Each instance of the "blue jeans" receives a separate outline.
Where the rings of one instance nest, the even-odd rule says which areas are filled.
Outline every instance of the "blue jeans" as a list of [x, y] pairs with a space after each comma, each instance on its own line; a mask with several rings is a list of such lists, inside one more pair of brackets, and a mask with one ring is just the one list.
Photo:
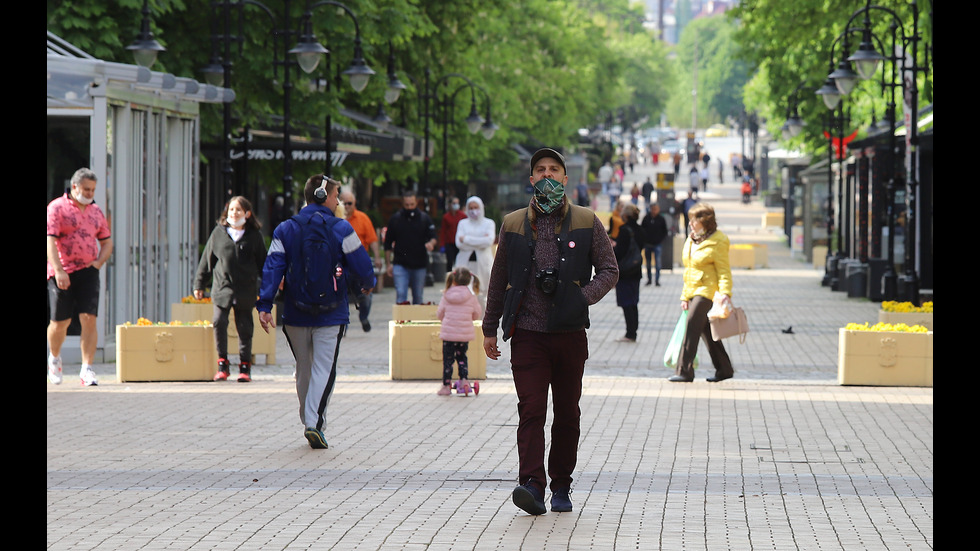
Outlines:
[[410, 286], [412, 293], [412, 304], [422, 304], [423, 300], [422, 296], [425, 282], [425, 278], [427, 271], [425, 267], [415, 269], [407, 268], [401, 265], [395, 264], [393, 267], [393, 278], [396, 291], [396, 303], [403, 303], [407, 302], [408, 292]]
[[[652, 271], [653, 266], [655, 265], [655, 272], [656, 276], [655, 283], [659, 284], [660, 273], [661, 269], [661, 261], [662, 245], [652, 246], [648, 245], [644, 247], [644, 252], [647, 271], [647, 278], [648, 282], [651, 281]], [[655, 264], [651, 262], [651, 253], [655, 260]]]

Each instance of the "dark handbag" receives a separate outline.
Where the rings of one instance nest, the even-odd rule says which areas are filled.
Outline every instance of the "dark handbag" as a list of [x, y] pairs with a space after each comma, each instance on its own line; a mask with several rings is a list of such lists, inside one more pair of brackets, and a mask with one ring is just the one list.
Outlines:
[[746, 334], [749, 330], [747, 318], [742, 308], [736, 307], [732, 313], [726, 318], [711, 318], [709, 322], [713, 341], [719, 341], [726, 338], [738, 335], [740, 344], [744, 344]]
[[637, 273], [642, 273], [642, 255], [637, 243], [635, 236], [630, 231], [630, 243], [627, 251], [623, 258], [618, 263], [621, 278], [624, 274], [629, 275]]

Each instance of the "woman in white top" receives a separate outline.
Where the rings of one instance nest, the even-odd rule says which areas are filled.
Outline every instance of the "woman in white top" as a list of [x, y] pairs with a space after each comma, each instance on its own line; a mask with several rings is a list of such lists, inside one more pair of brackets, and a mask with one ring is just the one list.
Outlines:
[[479, 279], [478, 293], [481, 307], [485, 307], [486, 291], [493, 262], [493, 246], [496, 236], [496, 227], [494, 221], [485, 217], [485, 209], [483, 201], [478, 196], [471, 196], [465, 201], [467, 217], [458, 223], [455, 242], [459, 251], [453, 268], [462, 266], [468, 268], [471, 273]]

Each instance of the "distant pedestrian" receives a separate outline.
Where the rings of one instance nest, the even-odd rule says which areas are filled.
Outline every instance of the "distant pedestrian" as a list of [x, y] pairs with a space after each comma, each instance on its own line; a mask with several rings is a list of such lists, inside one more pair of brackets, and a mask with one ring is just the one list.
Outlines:
[[701, 181], [700, 173], [696, 165], [692, 164], [690, 168], [689, 175], [689, 182], [690, 192], [696, 195], [698, 193]]
[[[489, 281], [490, 273], [493, 262], [493, 247], [496, 237], [496, 228], [494, 220], [486, 217], [484, 202], [477, 196], [471, 196], [466, 201], [466, 218], [459, 222], [455, 238], [456, 246], [460, 252], [456, 259], [456, 264], [450, 268], [466, 267], [484, 286]], [[477, 288], [475, 292], [481, 305], [485, 305], [486, 298], [485, 290], [481, 293]]]
[[[623, 311], [626, 328], [625, 335], [617, 340], [617, 342], [635, 343], [637, 339], [638, 327], [638, 306], [640, 287], [640, 282], [642, 278], [642, 265], [638, 265], [635, 269], [628, 271], [621, 271], [615, 287], [617, 304]], [[618, 262], [622, 262], [626, 257], [630, 248], [631, 242], [635, 240], [638, 250], [642, 251], [644, 247], [644, 240], [643, 233], [637, 222], [639, 211], [635, 205], [628, 204], [623, 207], [622, 216], [624, 222], [620, 229], [618, 237], [615, 242], [614, 253]]]
[[437, 246], [442, 249], [446, 257], [447, 272], [453, 269], [458, 251], [455, 242], [455, 237], [459, 221], [465, 219], [466, 215], [461, 206], [461, 199], [455, 196], [450, 198], [449, 208], [444, 214], [441, 220], [438, 236], [438, 241]]
[[588, 207], [590, 206], [590, 201], [588, 185], [584, 182], [580, 182], [576, 188], [577, 201], [576, 202], [579, 206]]
[[[379, 242], [376, 230], [372, 221], [369, 216], [357, 208], [357, 201], [352, 192], [342, 192], [340, 196], [346, 220], [351, 224], [358, 236], [365, 250], [369, 252], [376, 270], [380, 271], [382, 264]], [[358, 316], [364, 332], [370, 332], [371, 328], [369, 317], [373, 300], [373, 293], [360, 293], [359, 289], [351, 288], [352, 295], [355, 299], [358, 311]]]
[[412, 191], [408, 191], [403, 194], [403, 208], [390, 217], [385, 237], [384, 246], [387, 258], [387, 274], [393, 278], [397, 304], [408, 304], [408, 293], [410, 288], [412, 295], [412, 304], [423, 304], [423, 294], [430, 252], [434, 250], [437, 240], [437, 236], [434, 224], [430, 216], [419, 208], [416, 194]]
[[644, 234], [644, 252], [647, 271], [647, 286], [654, 282], [656, 286], [660, 286], [659, 282], [661, 269], [661, 263], [662, 243], [669, 233], [665, 218], [660, 213], [660, 207], [657, 203], [649, 204], [648, 212], [641, 222], [641, 228]]
[[692, 207], [697, 204], [697, 200], [690, 190], [688, 191], [687, 196], [681, 203], [682, 210], [685, 227], [685, 236], [689, 235], [688, 234], [689, 222], [689, 212]]
[[458, 266], [451, 273], [447, 274], [445, 290], [437, 308], [437, 316], [441, 323], [440, 337], [442, 341], [443, 373], [442, 383], [437, 395], [451, 395], [453, 364], [457, 365], [458, 375], [457, 392], [467, 396], [471, 388], [468, 379], [468, 361], [467, 356], [468, 344], [477, 336], [473, 322], [482, 318], [482, 309], [475, 294], [469, 288], [474, 277], [466, 267]]
[[644, 201], [644, 205], [649, 209], [651, 198], [655, 188], [649, 176], [648, 176], [645, 181], [642, 187], [642, 194]]
[[631, 202], [634, 206], [638, 204], [641, 193], [638, 183], [634, 183], [630, 193], [631, 197]]
[[707, 186], [709, 178], [709, 170], [706, 164], [700, 171], [700, 176], [702, 184], [702, 190], [707, 192]]

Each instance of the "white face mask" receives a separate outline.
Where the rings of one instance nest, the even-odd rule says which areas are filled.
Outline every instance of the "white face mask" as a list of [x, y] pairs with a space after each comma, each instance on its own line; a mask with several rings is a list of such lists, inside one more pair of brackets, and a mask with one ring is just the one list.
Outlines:
[[94, 201], [94, 197], [92, 198], [85, 197], [83, 193], [79, 190], [72, 192], [73, 198], [81, 204], [86, 205], [90, 204]]
[[238, 229], [243, 227], [246, 221], [245, 217], [237, 218], [233, 218], [229, 216], [225, 219], [231, 227]]
[[474, 219], [478, 218], [480, 213], [479, 209], [468, 209], [466, 214], [470, 217], [468, 218]]

